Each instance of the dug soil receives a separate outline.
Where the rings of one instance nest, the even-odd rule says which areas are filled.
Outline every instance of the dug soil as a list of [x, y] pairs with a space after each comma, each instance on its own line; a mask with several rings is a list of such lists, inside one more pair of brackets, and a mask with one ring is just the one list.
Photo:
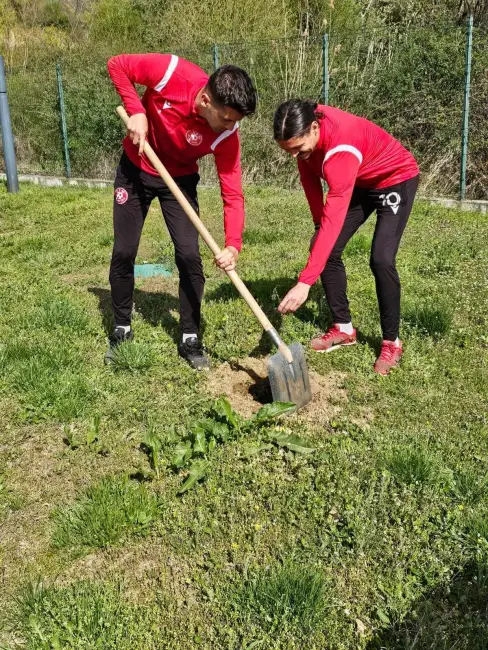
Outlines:
[[[272, 398], [265, 359], [248, 357], [234, 362], [226, 362], [210, 371], [207, 382], [207, 389], [212, 396], [217, 397], [225, 395], [235, 410], [241, 415], [247, 418], [257, 411], [263, 404], [271, 402]], [[344, 376], [336, 372], [325, 375], [321, 375], [309, 369], [309, 373], [312, 396], [312, 401], [304, 407], [294, 416], [305, 422], [323, 422], [337, 415], [347, 398], [343, 385]]]

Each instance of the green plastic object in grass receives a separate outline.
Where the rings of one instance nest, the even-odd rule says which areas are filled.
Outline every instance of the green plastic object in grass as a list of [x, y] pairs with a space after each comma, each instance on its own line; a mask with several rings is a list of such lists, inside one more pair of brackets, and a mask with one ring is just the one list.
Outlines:
[[157, 276], [161, 276], [168, 277], [172, 275], [171, 271], [161, 264], [142, 264], [134, 266], [134, 273], [136, 278], [144, 278]]

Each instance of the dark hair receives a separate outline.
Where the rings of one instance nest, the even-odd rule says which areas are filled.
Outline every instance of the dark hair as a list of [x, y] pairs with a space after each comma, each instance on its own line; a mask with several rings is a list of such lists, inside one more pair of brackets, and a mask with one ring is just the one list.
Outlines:
[[274, 139], [284, 141], [294, 138], [301, 137], [308, 133], [313, 122], [323, 117], [323, 114], [317, 110], [317, 103], [307, 100], [295, 99], [291, 99], [282, 103], [275, 112], [273, 125], [274, 133]]
[[250, 115], [254, 113], [256, 108], [257, 96], [256, 91], [249, 76], [245, 71], [238, 67], [233, 65], [224, 65], [217, 69], [210, 77], [208, 81], [207, 86], [213, 98], [218, 104], [232, 108], [244, 116]]

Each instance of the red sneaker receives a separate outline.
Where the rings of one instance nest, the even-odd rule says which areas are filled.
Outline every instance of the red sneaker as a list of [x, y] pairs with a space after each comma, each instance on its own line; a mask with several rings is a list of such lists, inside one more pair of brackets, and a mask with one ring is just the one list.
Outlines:
[[384, 340], [382, 343], [381, 352], [374, 365], [374, 371], [379, 374], [384, 375], [388, 375], [391, 369], [399, 365], [402, 354], [402, 342], [400, 341], [398, 345], [394, 342]]
[[326, 333], [314, 338], [311, 342], [311, 347], [314, 351], [321, 352], [329, 352], [343, 346], [353, 345], [357, 342], [356, 335], [356, 331], [354, 328], [352, 334], [348, 334], [341, 332], [338, 325], [335, 325], [326, 332]]

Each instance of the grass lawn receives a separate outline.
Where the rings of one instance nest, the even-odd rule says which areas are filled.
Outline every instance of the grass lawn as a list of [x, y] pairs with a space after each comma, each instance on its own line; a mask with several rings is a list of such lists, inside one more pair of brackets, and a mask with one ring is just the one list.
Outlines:
[[[373, 374], [372, 367], [380, 342], [379, 317], [368, 259], [373, 223], [365, 225], [346, 248], [350, 301], [360, 344], [328, 355], [307, 354], [317, 399], [299, 414], [274, 418], [263, 382], [252, 383], [270, 349], [248, 308], [203, 250], [207, 280], [204, 307], [205, 339], [214, 367], [208, 375], [197, 375], [177, 357], [177, 277], [138, 280], [135, 296], [134, 342], [124, 345], [114, 368], [102, 365], [111, 320], [108, 269], [111, 251], [111, 190], [49, 189], [24, 185], [16, 196], [0, 191], [0, 648], [149, 650], [202, 648], [216, 650], [486, 649], [488, 625], [488, 222], [484, 216], [416, 203], [397, 261], [403, 284], [402, 335], [406, 347], [401, 369], [384, 379]], [[309, 301], [295, 316], [279, 317], [275, 308], [305, 262], [312, 226], [303, 195], [282, 190], [249, 188], [247, 195], [247, 230], [239, 267], [243, 278], [288, 342], [306, 342], [331, 322], [320, 285], [313, 287]], [[170, 240], [155, 205], [148, 217], [138, 260], [174, 265]], [[200, 191], [201, 215], [221, 241], [221, 202], [217, 190]]]

